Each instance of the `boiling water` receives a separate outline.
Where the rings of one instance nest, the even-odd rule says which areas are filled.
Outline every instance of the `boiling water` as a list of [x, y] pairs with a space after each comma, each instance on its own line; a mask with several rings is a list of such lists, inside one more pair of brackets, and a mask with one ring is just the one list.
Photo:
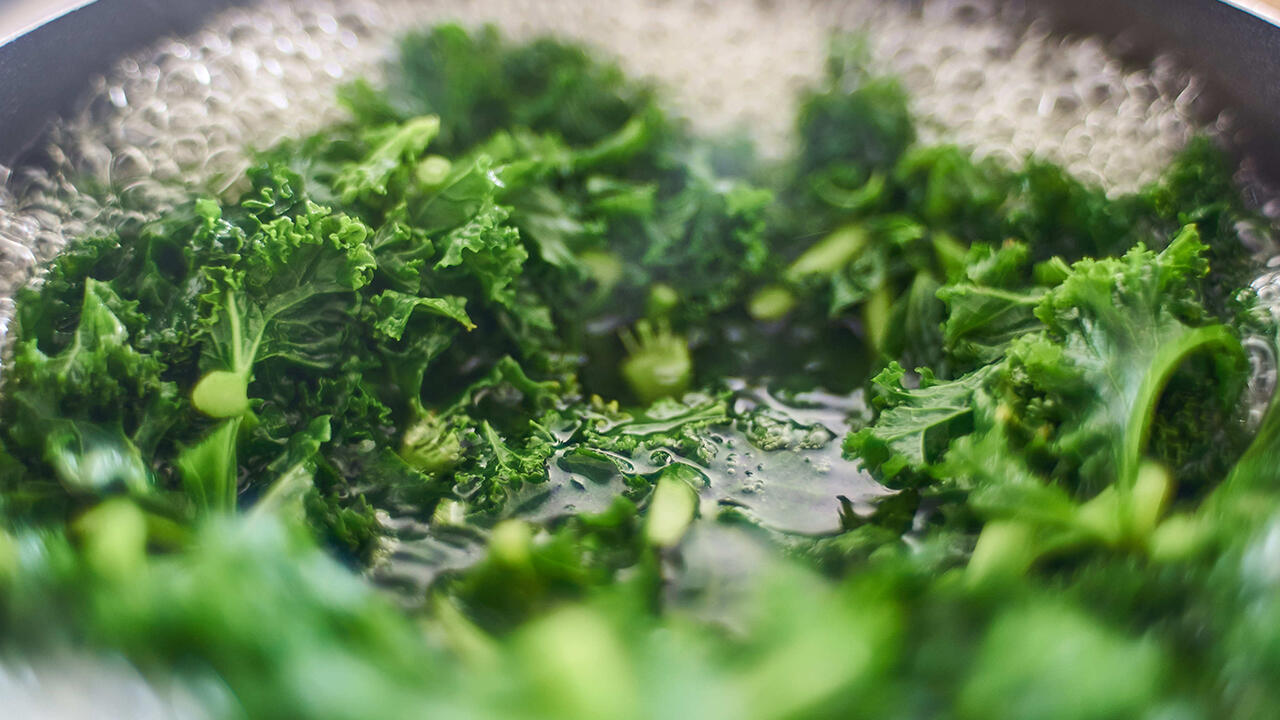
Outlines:
[[[797, 93], [821, 78], [828, 40], [834, 31], [863, 31], [878, 68], [899, 76], [911, 93], [925, 142], [945, 139], [1013, 164], [1033, 152], [1117, 193], [1152, 180], [1193, 132], [1201, 129], [1230, 139], [1230, 116], [1204, 117], [1200, 82], [1166, 56], [1144, 69], [1125, 68], [1098, 40], [1054, 37], [1040, 23], [1018, 24], [1007, 4], [990, 0], [941, 0], [916, 4], [877, 0], [613, 0], [604, 3], [581, 0], [354, 0], [267, 0], [252, 7], [227, 10], [191, 37], [164, 40], [151, 49], [124, 59], [93, 83], [75, 113], [57, 122], [32, 163], [0, 174], [0, 348], [4, 344], [13, 310], [11, 295], [72, 238], [109, 231], [123, 221], [151, 218], [196, 190], [230, 193], [248, 165], [247, 149], [310, 133], [344, 117], [335, 89], [358, 76], [376, 78], [404, 29], [452, 19], [467, 24], [494, 22], [514, 38], [550, 33], [584, 42], [617, 59], [626, 71], [662, 85], [675, 109], [706, 134], [746, 128], [767, 155], [786, 153]], [[1254, 341], [1255, 396], [1268, 398], [1276, 380], [1271, 342]], [[1280, 308], [1280, 272], [1268, 270], [1254, 285], [1271, 307]], [[1273, 195], [1248, 181], [1257, 204], [1271, 217], [1280, 216], [1280, 201], [1263, 202]]]
[[[232, 192], [249, 163], [246, 150], [318, 130], [344, 117], [335, 97], [338, 86], [362, 75], [377, 80], [381, 64], [395, 53], [395, 37], [409, 28], [450, 20], [470, 24], [493, 22], [515, 38], [549, 33], [591, 44], [633, 74], [659, 83], [676, 110], [706, 134], [745, 128], [767, 155], [786, 153], [798, 93], [821, 78], [829, 37], [837, 31], [862, 31], [876, 66], [901, 78], [912, 96], [924, 141], [952, 141], [1013, 165], [1032, 152], [1117, 193], [1153, 180], [1194, 131], [1208, 131], [1230, 140], [1230, 114], [1206, 117], [1199, 80], [1166, 56], [1144, 69], [1126, 68], [1097, 39], [1066, 39], [1050, 34], [1040, 22], [1020, 23], [1012, 4], [993, 0], [938, 0], [919, 4], [886, 0], [485, 0], [266, 0], [251, 7], [225, 11], [192, 37], [165, 40], [114, 65], [81, 99], [78, 111], [56, 123], [30, 165], [0, 170], [0, 348], [4, 346], [13, 312], [12, 293], [75, 236], [109, 232], [121, 222], [151, 218], [195, 191]], [[1254, 420], [1277, 382], [1271, 341], [1249, 342], [1254, 361]], [[1247, 189], [1267, 216], [1280, 218], [1280, 201], [1252, 178], [1247, 163], [1241, 174]], [[1254, 285], [1280, 317], [1280, 271], [1268, 269]]]
[[[1042, 23], [1020, 24], [1009, 4], [990, 0], [940, 0], [915, 4], [888, 0], [485, 0], [268, 0], [221, 13], [196, 35], [165, 41], [117, 63], [84, 94], [77, 112], [56, 123], [31, 165], [0, 170], [0, 309], [0, 350], [13, 315], [12, 294], [72, 238], [152, 217], [196, 190], [230, 193], [248, 165], [247, 150], [318, 130], [344, 116], [334, 97], [338, 86], [362, 75], [377, 80], [381, 63], [394, 53], [395, 37], [409, 28], [452, 19], [467, 24], [493, 22], [514, 38], [550, 33], [592, 44], [632, 73], [660, 84], [675, 108], [706, 134], [746, 128], [767, 155], [786, 153], [797, 94], [820, 78], [831, 32], [862, 31], [878, 68], [899, 76], [912, 94], [924, 141], [952, 141], [1012, 164], [1033, 152], [1117, 193], [1152, 180], [1195, 130], [1231, 137], [1230, 115], [1205, 118], [1200, 82], [1166, 56], [1142, 70], [1127, 69], [1096, 39], [1065, 39], [1048, 33]], [[1255, 364], [1254, 397], [1265, 400], [1276, 383], [1271, 342], [1250, 342]], [[1272, 218], [1280, 216], [1280, 202], [1249, 177], [1247, 164], [1241, 174], [1258, 205]], [[1268, 270], [1254, 285], [1280, 315], [1280, 272]]]
[[[876, 63], [903, 79], [914, 98], [926, 141], [943, 138], [973, 147], [977, 153], [1016, 162], [1031, 151], [1119, 192], [1152, 179], [1196, 127], [1199, 81], [1163, 57], [1146, 70], [1125, 69], [1097, 40], [1066, 40], [1050, 35], [1039, 24], [1014, 32], [1002, 4], [983, 0], [942, 0], [914, 10], [895, 2], [792, 0], [615, 0], [605, 3], [565, 0], [332, 1], [269, 0], [250, 8], [225, 11], [195, 36], [163, 41], [150, 50], [125, 59], [93, 83], [78, 112], [54, 125], [38, 163], [13, 169], [0, 203], [0, 296], [8, 296], [38, 265], [78, 234], [107, 231], [124, 219], [151, 216], [193, 188], [226, 190], [247, 166], [245, 149], [310, 132], [342, 117], [334, 89], [357, 76], [375, 76], [394, 48], [394, 36], [409, 28], [443, 20], [496, 23], [516, 38], [547, 32], [584, 41], [615, 57], [627, 71], [664, 85], [671, 102], [705, 133], [746, 127], [768, 153], [785, 153], [797, 92], [821, 76], [828, 38], [833, 30], [865, 30]], [[1206, 127], [1225, 132], [1227, 120], [1220, 117]]]
[[[1139, 70], [1124, 67], [1098, 40], [1054, 37], [1039, 22], [1021, 23], [1008, 3], [985, 0], [939, 0], [919, 4], [878, 0], [617, 0], [602, 3], [583, 0], [354, 0], [268, 0], [218, 14], [201, 33], [169, 40], [123, 60], [93, 82], [75, 113], [55, 123], [31, 164], [0, 171], [0, 346], [4, 345], [13, 311], [11, 295], [71, 239], [155, 216], [196, 190], [230, 193], [249, 164], [247, 150], [313, 132], [344, 117], [335, 97], [338, 86], [362, 75], [377, 80], [382, 62], [394, 54], [395, 36], [412, 27], [450, 20], [470, 24], [493, 22], [514, 38], [550, 33], [588, 43], [632, 73], [660, 84], [675, 109], [705, 134], [744, 129], [772, 156], [787, 152], [797, 94], [820, 79], [831, 33], [860, 30], [879, 69], [899, 76], [911, 93], [924, 142], [945, 140], [974, 148], [975, 153], [1015, 164], [1031, 152], [1061, 164], [1076, 175], [1121, 193], [1153, 179], [1195, 130], [1231, 138], [1229, 114], [1206, 118], [1199, 81], [1166, 56]], [[1255, 422], [1277, 382], [1270, 339], [1251, 339]], [[1276, 258], [1254, 284], [1258, 294], [1280, 315], [1280, 268]], [[1247, 164], [1241, 175], [1255, 202], [1272, 218], [1280, 216], [1280, 203], [1250, 177]]]

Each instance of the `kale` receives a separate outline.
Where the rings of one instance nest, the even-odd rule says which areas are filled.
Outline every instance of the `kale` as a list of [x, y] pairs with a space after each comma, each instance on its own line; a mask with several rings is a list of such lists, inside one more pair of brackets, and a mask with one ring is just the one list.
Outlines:
[[1039, 159], [1012, 168], [951, 145], [922, 145], [902, 85], [872, 73], [857, 41], [834, 43], [825, 80], [802, 98], [794, 158], [775, 164], [738, 145], [699, 137], [663, 106], [659, 93], [577, 45], [446, 25], [407, 36], [381, 87], [359, 80], [342, 91], [351, 119], [258, 152], [238, 197], [204, 197], [68, 247], [18, 299], [13, 349], [0, 391], [0, 660], [67, 648], [128, 659], [149, 677], [199, 687], [215, 713], [255, 718], [476, 717], [979, 718], [1268, 717], [1279, 698], [1276, 475], [1280, 401], [1248, 424], [1249, 346], [1277, 342], [1274, 316], [1245, 286], [1256, 265], [1247, 244], [1268, 233], [1232, 182], [1230, 158], [1205, 138], [1193, 140], [1156, 183], [1115, 196]]

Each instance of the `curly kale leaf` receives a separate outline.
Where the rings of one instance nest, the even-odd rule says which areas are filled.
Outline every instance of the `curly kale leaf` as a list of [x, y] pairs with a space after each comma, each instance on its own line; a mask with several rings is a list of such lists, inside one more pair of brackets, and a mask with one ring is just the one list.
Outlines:
[[461, 154], [500, 130], [523, 126], [541, 133], [554, 133], [574, 145], [589, 145], [621, 129], [634, 114], [653, 104], [653, 90], [626, 78], [615, 65], [600, 62], [579, 47], [545, 38], [524, 44], [509, 44], [491, 26], [473, 33], [457, 25], [440, 25], [428, 31], [409, 34], [401, 43], [399, 63], [394, 65], [385, 93], [362, 83], [347, 89], [345, 99], [362, 123], [383, 124], [428, 114], [441, 116], [440, 147], [445, 154]]
[[346, 216], [334, 215], [320, 206], [307, 204], [303, 215], [271, 219], [250, 236], [235, 265], [209, 268], [211, 289], [204, 298], [211, 318], [211, 333], [205, 352], [208, 371], [191, 392], [196, 408], [215, 417], [239, 416], [248, 410], [247, 392], [255, 364], [275, 359], [313, 368], [334, 368], [343, 354], [356, 299], [355, 292], [368, 283], [376, 261], [364, 243], [370, 232], [367, 226]]
[[334, 180], [334, 189], [344, 203], [351, 203], [359, 199], [367, 200], [390, 194], [394, 184], [402, 187], [413, 179], [412, 170], [440, 129], [439, 116], [428, 115], [370, 132], [366, 143], [373, 148], [360, 162], [345, 166]]
[[[151, 469], [145, 461], [169, 427], [179, 418], [180, 402], [176, 384], [163, 378], [167, 365], [154, 354], [138, 351], [131, 342], [132, 334], [144, 332], [145, 324], [134, 303], [123, 301], [106, 284], [89, 278], [85, 281], [77, 326], [60, 352], [46, 355], [35, 337], [18, 342], [5, 385], [5, 446], [27, 458], [26, 472], [4, 483], [22, 482], [27, 504], [43, 505], [48, 501], [50, 510], [65, 507], [65, 492], [72, 495], [105, 493], [123, 488], [133, 493], [146, 493], [153, 482]], [[66, 488], [60, 492], [44, 478], [55, 478]]]
[[645, 268], [651, 282], [663, 282], [679, 289], [683, 302], [692, 304], [687, 312], [695, 318], [724, 310], [739, 298], [746, 282], [763, 269], [768, 253], [764, 239], [765, 211], [774, 198], [771, 192], [739, 181], [715, 176], [710, 169], [696, 163], [691, 166], [682, 189], [656, 209], [655, 223], [645, 225], [648, 242], [637, 262]]
[[798, 161], [800, 174], [810, 176], [816, 189], [820, 184], [864, 183], [872, 172], [890, 170], [905, 150], [915, 141], [916, 131], [907, 103], [906, 93], [898, 82], [890, 78], [877, 78], [869, 76], [861, 48], [847, 44], [833, 49], [829, 62], [825, 88], [804, 100], [797, 124], [802, 144]]
[[867, 469], [889, 481], [905, 470], [924, 472], [940, 460], [951, 440], [968, 432], [963, 423], [972, 413], [973, 395], [996, 369], [988, 366], [953, 381], [938, 381], [927, 368], [922, 369], [915, 387], [905, 387], [906, 371], [895, 362], [874, 378], [875, 403], [880, 409], [876, 422], [848, 435], [844, 447], [846, 454], [859, 458]]
[[1079, 459], [1081, 485], [1095, 490], [1111, 483], [1132, 484], [1147, 445], [1160, 397], [1172, 375], [1193, 355], [1213, 352], [1214, 362], [1206, 379], [1206, 394], [1225, 404], [1234, 401], [1242, 387], [1246, 365], [1240, 342], [1228, 327], [1208, 321], [1198, 298], [1198, 282], [1208, 271], [1204, 247], [1193, 227], [1183, 230], [1165, 250], [1157, 254], [1138, 246], [1121, 258], [1081, 261], [1072, 266], [1071, 274], [1043, 298], [1035, 314], [1047, 326], [1044, 334], [1019, 338], [1011, 347], [1011, 372], [1022, 375], [1035, 392], [1056, 403], [1061, 419], [1054, 434], [1058, 454]]
[[[1207, 271], [1206, 249], [1190, 226], [1159, 254], [1139, 245], [1122, 257], [1077, 261], [1056, 285], [1043, 291], [1033, 311], [1039, 330], [1021, 321], [1010, 339], [992, 353], [996, 360], [954, 380], [938, 382], [924, 369], [917, 388], [903, 386], [904, 371], [895, 364], [877, 378], [880, 412], [875, 423], [849, 435], [844, 448], [880, 477], [891, 479], [906, 471], [968, 494], [967, 508], [991, 521], [974, 552], [974, 575], [984, 577], [999, 567], [1019, 567], [1046, 553], [1091, 542], [1161, 548], [1158, 526], [1179, 477], [1148, 461], [1161, 447], [1149, 445], [1153, 435], [1173, 432], [1191, 417], [1226, 419], [1248, 376], [1242, 348], [1233, 330], [1211, 321], [1199, 295], [1200, 280]], [[1172, 379], [1198, 387], [1192, 409], [1161, 401]], [[1184, 475], [1187, 467], [1176, 463], [1172, 469]]]

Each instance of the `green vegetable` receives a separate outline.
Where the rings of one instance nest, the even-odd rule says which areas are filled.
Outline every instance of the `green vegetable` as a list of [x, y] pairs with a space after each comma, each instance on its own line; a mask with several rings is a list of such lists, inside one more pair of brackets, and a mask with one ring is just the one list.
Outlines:
[[194, 446], [183, 451], [175, 461], [182, 477], [186, 494], [197, 507], [206, 510], [229, 511], [235, 509], [238, 480], [238, 468], [236, 448], [241, 422], [239, 418], [233, 418], [224, 422], [210, 435]]
[[578, 47], [545, 38], [514, 45], [495, 32], [446, 25], [407, 37], [381, 88], [360, 80], [342, 91], [352, 119], [259, 153], [239, 198], [199, 198], [70, 246], [20, 298], [0, 392], [0, 658], [40, 657], [52, 649], [127, 660], [149, 681], [187, 688], [217, 716], [314, 719], [454, 717], [591, 718], [1267, 718], [1279, 703], [1280, 401], [1247, 423], [1252, 349], [1278, 337], [1273, 314], [1245, 287], [1256, 267], [1237, 236], [1267, 230], [1231, 183], [1231, 162], [1206, 139], [1193, 140], [1157, 183], [1116, 197], [1036, 158], [1012, 169], [951, 146], [922, 146], [901, 85], [871, 73], [857, 41], [834, 43], [826, 80], [804, 97], [792, 159], [764, 163], [744, 144], [697, 137], [665, 111], [656, 92]]
[[650, 500], [645, 531], [646, 539], [652, 544], [659, 547], [669, 547], [677, 545], [693, 520], [697, 507], [697, 494], [680, 476], [688, 472], [686, 465], [671, 465], [655, 485], [653, 495]]
[[692, 376], [692, 364], [685, 339], [673, 334], [667, 326], [659, 325], [656, 329], [646, 321], [639, 321], [634, 335], [628, 332], [623, 334], [622, 339], [629, 355], [621, 367], [622, 374], [637, 397], [647, 404], [665, 397], [679, 396], [688, 389]]

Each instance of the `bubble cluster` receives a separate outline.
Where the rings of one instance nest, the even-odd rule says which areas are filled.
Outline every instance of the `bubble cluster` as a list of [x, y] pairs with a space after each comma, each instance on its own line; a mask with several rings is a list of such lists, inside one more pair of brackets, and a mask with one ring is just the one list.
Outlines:
[[1096, 38], [1074, 39], [1052, 35], [1043, 21], [1034, 21], [1021, 32], [1011, 32], [999, 10], [1004, 4], [964, 0], [946, 3], [926, 3], [918, 13], [904, 13], [893, 3], [875, 5], [879, 10], [869, 17], [849, 7], [867, 29], [875, 55], [900, 75], [915, 100], [916, 113], [933, 121], [926, 125], [925, 140], [954, 142], [973, 147], [978, 154], [1017, 162], [1031, 153], [1060, 164], [1081, 178], [1118, 190], [1127, 190], [1153, 179], [1193, 132], [1202, 92], [1200, 82], [1168, 57], [1158, 57], [1149, 68], [1137, 70], [1126, 67]]
[[797, 96], [821, 77], [832, 30], [864, 31], [874, 65], [901, 77], [912, 96], [926, 142], [944, 139], [974, 148], [977, 154], [1016, 163], [1033, 152], [1117, 193], [1151, 180], [1197, 128], [1227, 133], [1230, 119], [1222, 115], [1202, 124], [1201, 82], [1166, 56], [1140, 71], [1122, 65], [1100, 40], [1056, 37], [1041, 23], [1010, 18], [1009, 4], [988, 0], [940, 0], [918, 3], [864, 0], [613, 0], [604, 3], [581, 0], [346, 0], [268, 0], [221, 13], [196, 35], [162, 40], [148, 50], [127, 57], [92, 82], [74, 113], [54, 124], [33, 160], [0, 176], [0, 345], [12, 315], [12, 294], [73, 237], [109, 232], [123, 222], [140, 221], [162, 212], [194, 191], [232, 192], [248, 164], [247, 150], [315, 131], [344, 117], [335, 96], [338, 86], [361, 75], [377, 81], [381, 63], [393, 53], [397, 34], [447, 19], [469, 24], [492, 22], [517, 39], [547, 32], [593, 45], [632, 74], [650, 79], [664, 88], [674, 108], [704, 133], [746, 130], [768, 154], [786, 153]]

